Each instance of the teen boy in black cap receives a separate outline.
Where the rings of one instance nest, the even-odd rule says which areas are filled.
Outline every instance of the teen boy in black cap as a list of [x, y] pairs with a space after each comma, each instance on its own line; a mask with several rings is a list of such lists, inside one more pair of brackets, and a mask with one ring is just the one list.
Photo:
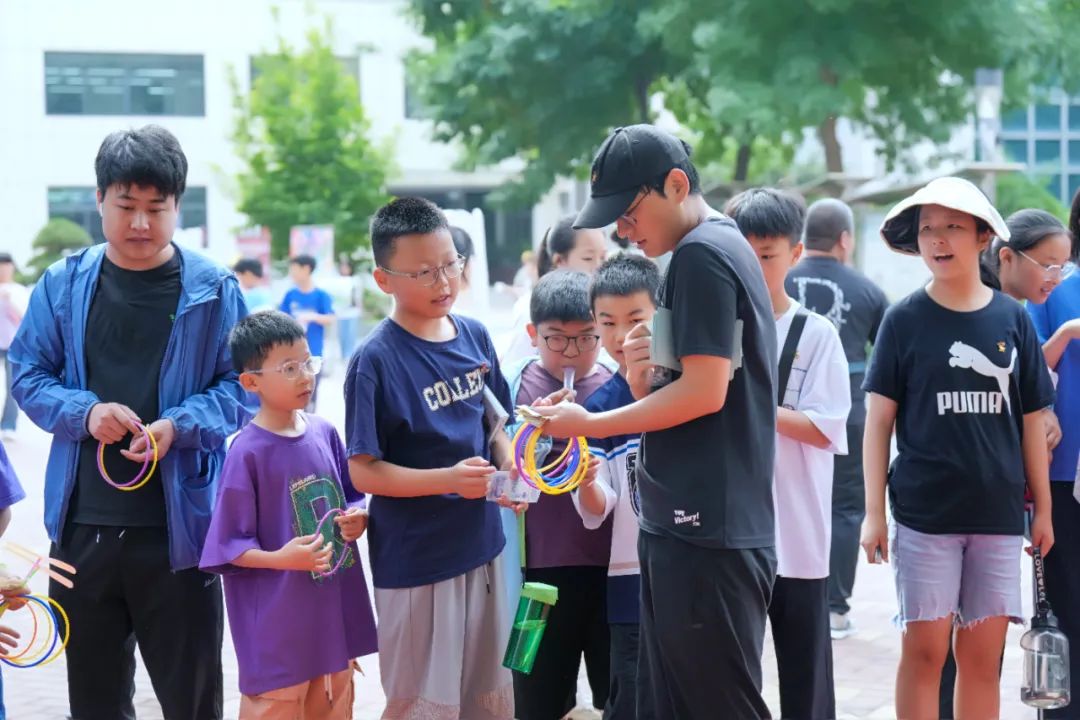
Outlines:
[[[651, 347], [648, 327], [634, 328], [624, 346], [628, 379], [637, 403], [596, 415], [568, 402], [538, 409], [549, 418], [544, 431], [556, 437], [597, 437], [644, 432], [637, 472], [641, 504], [639, 551], [642, 574], [641, 660], [651, 679], [638, 689], [638, 708], [658, 718], [756, 718], [770, 715], [761, 695], [761, 655], [766, 617], [776, 566], [772, 482], [775, 436], [777, 349], [775, 323], [761, 268], [751, 248], [732, 221], [706, 205], [687, 144], [653, 126], [639, 125], [616, 129], [601, 146], [592, 166], [591, 197], [577, 219], [577, 227], [597, 228], [616, 223], [618, 232], [652, 258], [674, 251], [660, 295], [655, 329], [670, 328], [670, 347]], [[672, 354], [671, 369], [656, 363]]]

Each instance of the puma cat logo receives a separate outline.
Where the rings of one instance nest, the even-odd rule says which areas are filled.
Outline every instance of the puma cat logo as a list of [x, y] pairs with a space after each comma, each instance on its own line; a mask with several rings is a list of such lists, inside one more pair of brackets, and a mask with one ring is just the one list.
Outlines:
[[[981, 375], [996, 380], [1002, 399], [1007, 410], [1011, 413], [1009, 390], [1009, 378], [1015, 368], [1017, 356], [1017, 348], [1013, 349], [1010, 364], [1006, 367], [999, 366], [992, 362], [977, 349], [964, 343], [957, 341], [952, 344], [949, 349], [950, 356], [949, 361], [949, 367], [968, 368]], [[939, 411], [941, 408], [941, 402], [939, 398]]]

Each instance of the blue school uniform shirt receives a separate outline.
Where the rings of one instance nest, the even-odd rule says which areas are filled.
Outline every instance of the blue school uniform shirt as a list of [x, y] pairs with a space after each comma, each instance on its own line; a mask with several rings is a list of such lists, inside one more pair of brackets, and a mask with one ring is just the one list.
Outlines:
[[[294, 316], [302, 312], [314, 312], [324, 315], [333, 314], [332, 299], [327, 292], [319, 288], [315, 288], [309, 292], [304, 292], [296, 288], [291, 288], [285, 295], [280, 306], [281, 311]], [[325, 327], [312, 321], [307, 327], [307, 340], [310, 352], [314, 356], [322, 356], [323, 352]]]
[[[1058, 400], [1054, 408], [1061, 426], [1062, 434], [1061, 443], [1053, 450], [1050, 470], [1050, 481], [1073, 482], [1076, 475], [1080, 448], [1080, 393], [1080, 343], [1070, 342], [1055, 369], [1058, 375], [1057, 396]], [[1051, 294], [1046, 303], [1039, 305], [1028, 302], [1027, 310], [1034, 323], [1040, 343], [1045, 343], [1061, 325], [1080, 316], [1080, 274], [1075, 273], [1063, 281]]]
[[[638, 492], [635, 471], [640, 443], [640, 434], [629, 434], [589, 440], [590, 451], [602, 453], [607, 463], [611, 483], [616, 492], [618, 506], [611, 512], [614, 519], [607, 588], [607, 619], [610, 624], [637, 624], [640, 620], [640, 567], [637, 560], [638, 519], [640, 515], [640, 497]], [[584, 402], [585, 408], [594, 413], [610, 411], [632, 404], [635, 400], [625, 379], [617, 373]]]
[[[511, 406], [509, 388], [501, 373], [489, 334], [478, 321], [451, 314], [458, 332], [454, 339], [435, 343], [416, 337], [391, 320], [385, 318], [360, 345], [350, 363], [345, 383], [346, 441], [348, 456], [369, 455], [393, 464], [414, 469], [445, 469], [473, 456], [491, 459], [483, 417], [483, 387], [488, 386], [509, 412]], [[405, 498], [373, 496], [369, 504], [369, 545], [374, 585], [379, 588], [402, 588], [428, 585], [463, 574], [493, 560], [505, 545], [497, 505], [482, 499], [468, 500], [454, 494]]]

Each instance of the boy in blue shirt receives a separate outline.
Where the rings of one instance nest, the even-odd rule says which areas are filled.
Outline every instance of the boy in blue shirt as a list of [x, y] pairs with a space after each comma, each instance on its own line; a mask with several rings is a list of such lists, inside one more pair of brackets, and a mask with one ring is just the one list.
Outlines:
[[[106, 241], [52, 264], [34, 289], [26, 316], [11, 347], [15, 398], [32, 421], [54, 436], [45, 476], [45, 522], [52, 544], [51, 556], [79, 567], [80, 579], [73, 590], [51, 583], [50, 595], [66, 608], [74, 629], [66, 654], [71, 715], [82, 720], [134, 720], [134, 648], [137, 643], [166, 718], [221, 719], [224, 688], [220, 655], [223, 629], [222, 590], [215, 576], [198, 571], [198, 565], [225, 454], [225, 442], [250, 416], [228, 349], [228, 331], [247, 312], [235, 278], [226, 268], [171, 242], [187, 175], [187, 160], [175, 136], [154, 125], [108, 135], [96, 158], [98, 201]], [[99, 444], [104, 444], [104, 464], [115, 483], [130, 482], [140, 470], [149, 450], [135, 423], [143, 423], [156, 439], [159, 462], [147, 485], [134, 492], [121, 492], [105, 483], [95, 463]]]
[[405, 197], [395, 200], [376, 212], [371, 225], [376, 281], [383, 291], [394, 296], [394, 311], [371, 332], [352, 357], [345, 382], [347, 455], [354, 488], [370, 496], [369, 544], [378, 620], [381, 679], [387, 701], [384, 717], [432, 717], [509, 720], [514, 717], [512, 674], [500, 664], [509, 634], [500, 555], [504, 542], [497, 505], [484, 500], [495, 467], [511, 468], [510, 438], [499, 432], [490, 450], [484, 423], [484, 391], [488, 388], [508, 412], [512, 403], [488, 332], [477, 320], [449, 314], [459, 289], [463, 260], [456, 252], [445, 215], [426, 199]]
[[[324, 290], [315, 286], [313, 275], [316, 265], [315, 257], [307, 255], [299, 255], [291, 258], [289, 272], [295, 286], [286, 293], [280, 305], [280, 310], [293, 316], [306, 328], [308, 346], [313, 356], [322, 357], [324, 349], [324, 328], [336, 322], [330, 294]], [[310, 413], [315, 413], [318, 393], [319, 376], [316, 376], [313, 393], [306, 409]]]
[[[647, 667], [638, 665], [640, 622], [640, 565], [637, 551], [640, 505], [635, 474], [641, 435], [625, 434], [590, 441], [590, 451], [603, 458], [596, 482], [585, 480], [573, 499], [586, 528], [597, 530], [608, 516], [614, 516], [607, 584], [607, 618], [610, 634], [610, 687], [604, 714], [605, 720], [642, 720], [655, 717], [648, 707], [636, 707], [637, 685], [648, 683]], [[618, 371], [583, 404], [591, 412], [604, 412], [632, 404], [634, 399], [627, 380], [627, 363], [623, 350], [624, 339], [636, 325], [650, 323], [655, 313], [656, 295], [660, 286], [660, 273], [655, 263], [644, 256], [622, 253], [606, 261], [594, 276], [590, 291], [592, 311], [598, 325], [603, 347], [618, 364]]]

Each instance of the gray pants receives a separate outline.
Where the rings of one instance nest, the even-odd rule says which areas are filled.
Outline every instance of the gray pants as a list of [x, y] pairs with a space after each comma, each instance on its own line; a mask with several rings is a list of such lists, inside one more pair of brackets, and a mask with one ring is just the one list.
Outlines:
[[514, 713], [512, 675], [501, 663], [509, 637], [500, 557], [462, 575], [430, 585], [397, 589], [375, 589], [381, 679], [387, 702], [382, 720], [423, 720], [430, 718], [465, 720], [512, 720]]

